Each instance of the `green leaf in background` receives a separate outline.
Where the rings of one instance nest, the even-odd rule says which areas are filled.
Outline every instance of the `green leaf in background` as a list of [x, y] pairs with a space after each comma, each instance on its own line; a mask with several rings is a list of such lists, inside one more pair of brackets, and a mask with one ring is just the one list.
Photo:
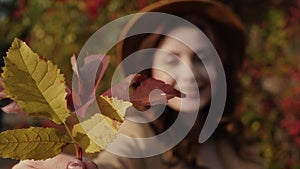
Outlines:
[[99, 113], [94, 114], [91, 118], [79, 124], [74, 125], [73, 130], [73, 135], [76, 139], [81, 147], [85, 150], [86, 153], [92, 153], [99, 152], [105, 149], [106, 145], [109, 143], [117, 136], [119, 127], [124, 120], [125, 113], [128, 107], [132, 105], [130, 102], [119, 100], [117, 99], [100, 96], [96, 99], [101, 112], [101, 114]]
[[2, 75], [4, 92], [20, 104], [22, 110], [31, 115], [48, 117], [58, 124], [63, 124], [70, 115], [70, 111], [68, 110], [66, 100], [65, 83], [63, 75], [60, 72], [56, 65], [32, 52], [32, 51], [25, 43], [18, 39], [15, 39], [12, 44], [5, 58], [5, 65]]
[[20, 160], [30, 159], [41, 160], [53, 157], [61, 153], [63, 147], [70, 142], [67, 137], [62, 135], [58, 134], [57, 129], [51, 128], [29, 127], [31, 128], [22, 129], [8, 130], [0, 133], [0, 154], [3, 158], [22, 159]]

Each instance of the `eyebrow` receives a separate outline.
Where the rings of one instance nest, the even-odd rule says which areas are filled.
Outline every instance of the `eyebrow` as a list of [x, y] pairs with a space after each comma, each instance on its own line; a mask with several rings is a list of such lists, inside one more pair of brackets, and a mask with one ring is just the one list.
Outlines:
[[[174, 55], [178, 57], [180, 55], [180, 51], [176, 50], [178, 49], [175, 49], [171, 48], [173, 49], [165, 48], [159, 48], [164, 51], [162, 52], [165, 52], [169, 55], [173, 56]], [[202, 48], [198, 49], [196, 51], [192, 50], [193, 54], [198, 56], [199, 59], [201, 59], [205, 57], [207, 56], [205, 54], [204, 56], [202, 55], [199, 54], [204, 54], [206, 53], [205, 50], [206, 52], [205, 48]]]
[[204, 53], [205, 51], [205, 49], [201, 48], [202, 49], [198, 49], [195, 51], [193, 52], [196, 54]]

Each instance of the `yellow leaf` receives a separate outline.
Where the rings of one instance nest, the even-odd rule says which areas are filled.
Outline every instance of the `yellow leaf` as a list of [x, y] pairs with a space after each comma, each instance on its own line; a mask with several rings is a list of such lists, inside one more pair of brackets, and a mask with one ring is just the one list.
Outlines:
[[0, 134], [0, 155], [4, 158], [20, 159], [23, 160], [28, 159], [41, 160], [53, 157], [57, 155], [62, 152], [62, 147], [69, 143], [68, 138], [65, 136], [58, 134], [57, 130], [53, 128], [30, 127], [26, 129], [18, 129], [5, 131]]
[[66, 100], [65, 83], [64, 78], [57, 66], [45, 59], [40, 57], [29, 48], [25, 43], [18, 39], [15, 39], [12, 44], [5, 58], [5, 66], [2, 73], [4, 92], [8, 94], [11, 98], [19, 103], [22, 110], [31, 115], [48, 117], [58, 124], [64, 123], [70, 115], [70, 111], [68, 110]]
[[114, 98], [110, 98], [106, 96], [101, 96], [97, 97], [97, 103], [102, 114], [109, 117], [109, 118], [123, 122], [125, 113], [128, 107], [132, 106], [132, 103]]
[[73, 135], [76, 139], [81, 147], [85, 150], [86, 153], [92, 153], [99, 152], [105, 149], [106, 145], [112, 141], [117, 135], [119, 126], [122, 123], [111, 119], [108, 117], [98, 113], [95, 113], [90, 119], [78, 124], [75, 124], [73, 128]]
[[87, 153], [92, 153], [99, 152], [105, 149], [106, 145], [109, 143], [117, 136], [119, 127], [124, 120], [125, 113], [128, 107], [132, 105], [130, 102], [119, 100], [117, 99], [100, 96], [96, 99], [101, 112], [101, 114], [99, 113], [94, 114], [91, 118], [85, 121], [78, 124], [74, 125], [72, 133], [75, 138], [79, 144], [85, 151]]

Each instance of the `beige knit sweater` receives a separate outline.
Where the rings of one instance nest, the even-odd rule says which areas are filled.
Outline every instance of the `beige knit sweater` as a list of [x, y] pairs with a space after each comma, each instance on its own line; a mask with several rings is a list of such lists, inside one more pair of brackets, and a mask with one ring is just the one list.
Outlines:
[[[236, 153], [231, 145], [224, 139], [219, 140], [211, 140], [202, 144], [198, 146], [196, 161], [198, 168], [196, 169], [263, 169], [264, 167], [262, 160], [259, 155], [259, 149], [257, 146], [241, 147], [241, 151], [244, 153], [244, 157], [247, 157], [247, 160], [243, 159]], [[164, 158], [165, 154], [162, 154], [151, 157], [145, 158], [128, 158], [122, 157], [105, 151], [100, 153], [93, 161], [98, 165], [100, 169], [193, 169], [186, 166], [183, 162], [179, 162], [172, 166], [168, 165], [164, 162]], [[121, 127], [120, 132], [127, 135], [131, 137], [150, 137], [154, 135], [152, 128], [147, 124], [140, 124], [129, 121], [125, 121]], [[139, 144], [127, 143], [120, 146], [120, 151], [130, 151], [137, 148], [143, 151], [147, 145]]]

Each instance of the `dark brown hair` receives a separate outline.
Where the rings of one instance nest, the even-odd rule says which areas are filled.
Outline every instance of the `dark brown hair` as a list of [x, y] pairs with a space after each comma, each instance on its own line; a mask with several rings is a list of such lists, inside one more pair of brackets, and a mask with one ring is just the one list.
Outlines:
[[[213, 44], [221, 59], [225, 71], [227, 86], [227, 95], [224, 113], [221, 122], [213, 135], [214, 138], [228, 138], [237, 149], [243, 140], [243, 126], [239, 119], [239, 116], [235, 114], [235, 110], [239, 95], [240, 83], [239, 85], [238, 73], [243, 61], [246, 43], [244, 38], [240, 38], [245, 36], [240, 34], [234, 30], [230, 30], [232, 27], [225, 28], [223, 24], [222, 29], [219, 29], [218, 23], [212, 21], [207, 18], [201, 18], [198, 16], [181, 16], [195, 25], [204, 33]], [[206, 118], [208, 110], [210, 105], [207, 105], [203, 113], [201, 112], [198, 116], [198, 122], [192, 129], [186, 138], [176, 147], [172, 150], [172, 154], [178, 158], [183, 159], [188, 164], [192, 165], [194, 157], [194, 153], [186, 151], [193, 151], [193, 146], [198, 144], [197, 139], [200, 133], [203, 124]], [[176, 112], [170, 108], [167, 108], [163, 114], [157, 119], [151, 123], [152, 126], [156, 133], [161, 133], [170, 127], [175, 120], [178, 112]], [[156, 48], [158, 47], [160, 43], [166, 36], [161, 34], [144, 34], [145, 38], [139, 49]], [[238, 44], [236, 43], [231, 44], [231, 39], [238, 35], [241, 41]], [[144, 60], [139, 60], [136, 62], [143, 64], [142, 62], [152, 62], [152, 58]], [[147, 69], [140, 73], [142, 73], [151, 76], [151, 70]], [[168, 22], [163, 24], [158, 29], [164, 29], [161, 27], [167, 27]], [[161, 30], [165, 32], [171, 30]], [[228, 34], [228, 32], [232, 32], [232, 34]], [[174, 162], [174, 159], [169, 160]]]

